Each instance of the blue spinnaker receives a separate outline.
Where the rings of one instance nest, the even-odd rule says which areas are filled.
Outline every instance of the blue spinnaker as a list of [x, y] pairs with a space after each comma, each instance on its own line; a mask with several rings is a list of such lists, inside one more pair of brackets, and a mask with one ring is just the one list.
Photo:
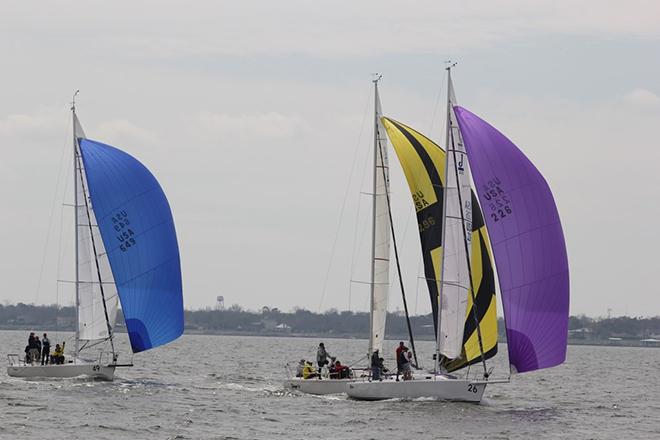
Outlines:
[[179, 337], [183, 331], [183, 310], [182, 283], [179, 252], [174, 224], [169, 204], [158, 182], [148, 169], [132, 156], [114, 147], [86, 139], [80, 139], [80, 147], [91, 201], [116, 284], [133, 352], [141, 352], [167, 343]]

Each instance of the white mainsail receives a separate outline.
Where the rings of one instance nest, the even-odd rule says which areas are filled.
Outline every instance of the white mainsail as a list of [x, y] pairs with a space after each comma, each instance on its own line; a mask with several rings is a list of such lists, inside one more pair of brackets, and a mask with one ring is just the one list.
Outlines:
[[375, 85], [375, 136], [374, 141], [375, 155], [373, 209], [373, 230], [371, 303], [370, 354], [377, 350], [382, 351], [387, 313], [389, 291], [390, 241], [390, 222], [388, 206], [389, 180], [389, 164], [387, 154], [387, 141], [386, 132], [380, 120], [382, 113], [378, 89], [377, 79]]
[[467, 158], [453, 108], [456, 102], [450, 74], [448, 84], [447, 132], [443, 222], [443, 261], [440, 287], [438, 336], [437, 341], [439, 353], [449, 358], [460, 357], [463, 345], [463, 338], [468, 298], [471, 284], [469, 266], [471, 247], [472, 216], [470, 174]]
[[[77, 222], [76, 229], [78, 258], [77, 256], [78, 334], [78, 340], [97, 340], [109, 338], [108, 321], [111, 327], [114, 326], [118, 305], [118, 296], [112, 273], [102, 240], [97, 225], [87, 188], [87, 184], [82, 162], [79, 158], [79, 152], [76, 150], [76, 178]], [[76, 139], [85, 138], [84, 132], [77, 117], [74, 112], [74, 127]], [[106, 323], [103, 296], [105, 300], [108, 320]], [[96, 249], [96, 258], [95, 260], [94, 245]], [[98, 270], [95, 261], [98, 260]], [[103, 286], [103, 295], [100, 294]], [[89, 211], [86, 205], [90, 205]]]

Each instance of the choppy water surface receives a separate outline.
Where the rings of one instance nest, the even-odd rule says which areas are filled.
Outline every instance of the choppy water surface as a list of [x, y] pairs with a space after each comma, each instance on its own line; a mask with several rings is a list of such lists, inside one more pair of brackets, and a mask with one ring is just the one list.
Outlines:
[[[341, 397], [319, 397], [288, 392], [282, 386], [285, 362], [314, 357], [318, 339], [221, 336], [184, 336], [172, 344], [134, 356], [135, 368], [118, 369], [114, 383], [72, 379], [27, 380], [7, 377], [5, 369], [0, 375], [0, 439], [19, 439], [34, 437], [57, 439], [341, 439], [393, 439], [484, 438], [495, 439], [560, 438], [583, 439], [660, 438], [660, 396], [657, 375], [660, 362], [660, 349], [570, 346], [567, 364], [557, 368], [515, 376], [510, 384], [490, 385], [480, 405], [429, 401], [358, 402]], [[366, 341], [329, 339], [324, 341], [329, 351], [345, 362], [356, 360], [365, 349]], [[8, 352], [22, 352], [28, 333], [2, 331], [0, 337], [3, 359]], [[495, 373], [506, 374], [504, 347], [500, 348]], [[418, 350], [431, 354], [432, 344], [422, 341]], [[119, 335], [121, 349], [127, 353], [126, 335]], [[50, 333], [52, 343], [70, 336]], [[396, 341], [388, 341], [386, 353], [393, 353]]]

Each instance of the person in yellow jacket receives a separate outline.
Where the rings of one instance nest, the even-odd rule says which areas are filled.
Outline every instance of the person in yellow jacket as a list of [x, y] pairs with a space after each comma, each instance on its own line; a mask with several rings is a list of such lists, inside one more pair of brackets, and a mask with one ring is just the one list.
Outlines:
[[318, 375], [316, 371], [312, 365], [310, 361], [306, 362], [302, 373], [303, 379], [308, 379], [318, 377]]
[[64, 351], [65, 341], [61, 346], [57, 343], [56, 346], [52, 356], [52, 360], [51, 363], [58, 364], [63, 364], [64, 362]]

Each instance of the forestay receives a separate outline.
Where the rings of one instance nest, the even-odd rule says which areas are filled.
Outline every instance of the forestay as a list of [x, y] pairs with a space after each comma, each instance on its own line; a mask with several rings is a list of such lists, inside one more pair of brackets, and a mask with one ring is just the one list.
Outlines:
[[[77, 267], [78, 273], [78, 319], [79, 339], [91, 341], [110, 338], [109, 329], [114, 326], [118, 305], [118, 299], [115, 285], [108, 259], [97, 225], [93, 209], [89, 199], [83, 164], [77, 148], [76, 155], [75, 178], [77, 197], [77, 222], [76, 229], [78, 249]], [[77, 142], [86, 137], [77, 117], [74, 112], [74, 133]], [[104, 297], [108, 316], [108, 323], [106, 320], [102, 297]], [[100, 295], [101, 281], [103, 285], [104, 296]], [[96, 249], [96, 260], [95, 262], [94, 245]], [[98, 271], [96, 265], [98, 260]]]
[[443, 225], [443, 261], [441, 274], [439, 327], [437, 342], [439, 352], [451, 359], [459, 357], [463, 346], [463, 334], [468, 298], [470, 290], [470, 272], [469, 265], [471, 249], [472, 209], [469, 167], [458, 126], [453, 111], [453, 105], [456, 101], [450, 76], [448, 90], [448, 113], [447, 148], [445, 172], [445, 191]]

